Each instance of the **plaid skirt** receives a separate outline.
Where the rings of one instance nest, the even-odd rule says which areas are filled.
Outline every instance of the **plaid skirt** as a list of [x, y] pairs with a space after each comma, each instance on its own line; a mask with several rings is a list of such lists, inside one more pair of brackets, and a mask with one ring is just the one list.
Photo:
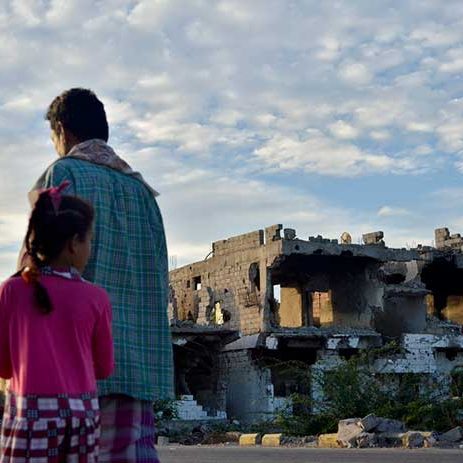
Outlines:
[[152, 401], [143, 401], [121, 394], [113, 394], [100, 397], [102, 431], [100, 444], [99, 463], [160, 463], [155, 448], [155, 424], [153, 406]]
[[98, 463], [98, 449], [100, 434], [100, 416], [98, 400], [96, 393], [91, 393], [74, 396], [62, 394], [54, 396], [39, 396], [33, 395], [19, 396], [9, 392], [6, 397], [0, 440], [0, 463]]

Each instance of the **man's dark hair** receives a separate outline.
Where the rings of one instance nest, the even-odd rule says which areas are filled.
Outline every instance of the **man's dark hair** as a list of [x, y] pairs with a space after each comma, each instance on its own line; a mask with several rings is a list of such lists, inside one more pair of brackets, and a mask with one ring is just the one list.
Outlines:
[[56, 131], [59, 122], [76, 137], [82, 142], [90, 139], [97, 138], [108, 142], [109, 134], [109, 130], [104, 105], [91, 90], [82, 88], [73, 88], [65, 91], [54, 99], [50, 105], [45, 116], [46, 120], [50, 121], [51, 128]]

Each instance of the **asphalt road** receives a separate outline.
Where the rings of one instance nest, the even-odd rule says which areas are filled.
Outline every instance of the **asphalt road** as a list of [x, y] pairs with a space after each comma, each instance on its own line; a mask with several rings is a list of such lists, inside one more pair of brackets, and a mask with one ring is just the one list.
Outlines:
[[367, 462], [376, 463], [463, 463], [463, 450], [426, 449], [414, 450], [390, 449], [364, 449], [360, 450], [350, 449], [322, 449], [300, 448], [270, 448], [254, 447], [246, 448], [235, 446], [216, 447], [202, 446], [169, 446], [157, 448], [162, 463], [291, 463], [363, 463]]

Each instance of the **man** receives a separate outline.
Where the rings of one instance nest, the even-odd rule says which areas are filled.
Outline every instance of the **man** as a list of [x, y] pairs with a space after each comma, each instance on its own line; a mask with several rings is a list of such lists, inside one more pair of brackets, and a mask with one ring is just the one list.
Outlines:
[[49, 167], [36, 184], [34, 190], [60, 185], [65, 179], [71, 183], [65, 193], [78, 195], [90, 201], [95, 206], [96, 216], [91, 257], [83, 277], [105, 288], [110, 295], [113, 308], [113, 329], [116, 367], [115, 372], [109, 379], [99, 383], [102, 425], [99, 462], [158, 462], [154, 445], [154, 417], [152, 405], [153, 400], [171, 398], [173, 394], [173, 366], [171, 341], [167, 315], [168, 281], [167, 253], [163, 222], [155, 197], [157, 193], [108, 146], [108, 125], [103, 105], [92, 91], [80, 88], [73, 88], [56, 97], [47, 109], [46, 118], [50, 123], [52, 140], [60, 158]]

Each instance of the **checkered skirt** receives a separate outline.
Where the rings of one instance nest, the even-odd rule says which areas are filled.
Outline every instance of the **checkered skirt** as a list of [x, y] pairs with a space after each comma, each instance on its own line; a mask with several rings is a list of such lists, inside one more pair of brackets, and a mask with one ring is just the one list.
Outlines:
[[0, 440], [0, 463], [98, 463], [98, 449], [100, 434], [100, 416], [98, 400], [96, 393], [91, 393], [74, 396], [63, 394], [45, 397], [33, 395], [21, 396], [9, 393], [6, 397]]

